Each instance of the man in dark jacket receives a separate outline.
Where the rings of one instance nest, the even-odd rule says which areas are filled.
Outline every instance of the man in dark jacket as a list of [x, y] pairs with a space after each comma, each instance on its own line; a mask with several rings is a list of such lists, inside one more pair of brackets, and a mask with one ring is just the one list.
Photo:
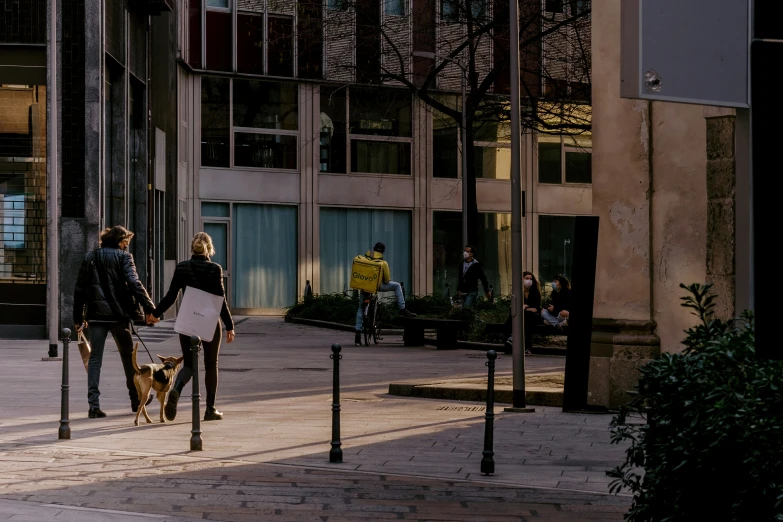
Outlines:
[[91, 347], [91, 353], [88, 365], [88, 386], [89, 418], [101, 418], [106, 416], [99, 404], [99, 382], [106, 336], [111, 333], [119, 350], [126, 377], [126, 382], [133, 412], [137, 411], [140, 402], [133, 379], [135, 372], [132, 362], [133, 343], [131, 321], [144, 318], [136, 306], [141, 305], [148, 323], [158, 322], [151, 315], [155, 307], [138, 276], [132, 255], [126, 251], [134, 234], [120, 225], [101, 232], [100, 247], [86, 255], [80, 269], [74, 294], [73, 318], [76, 330], [80, 331], [86, 327]]
[[463, 261], [458, 268], [458, 276], [457, 295], [464, 296], [464, 307], [469, 308], [474, 304], [478, 296], [478, 282], [481, 281], [485, 293], [485, 297], [489, 300], [489, 285], [483, 267], [475, 258], [475, 248], [471, 245], [466, 245], [463, 254]]

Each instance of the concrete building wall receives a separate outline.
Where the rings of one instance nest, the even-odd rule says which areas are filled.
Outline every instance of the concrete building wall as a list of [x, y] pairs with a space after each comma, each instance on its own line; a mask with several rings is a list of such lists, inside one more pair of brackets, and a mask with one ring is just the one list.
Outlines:
[[676, 352], [682, 349], [683, 331], [694, 325], [696, 318], [681, 306], [680, 297], [685, 294], [678, 284], [704, 283], [706, 275], [705, 255], [706, 248], [707, 195], [706, 188], [706, 129], [702, 107], [698, 106], [654, 102], [652, 110], [652, 178], [653, 192], [651, 233], [652, 237], [652, 258], [654, 269], [652, 283], [652, 297], [656, 324], [662, 352]]
[[695, 106], [620, 99], [620, 0], [593, 2], [592, 20], [601, 30], [592, 32], [593, 102], [593, 212], [600, 220], [589, 394], [589, 404], [615, 408], [629, 400], [628, 393], [638, 382], [638, 368], [662, 351], [675, 352], [681, 350], [682, 331], [692, 325], [694, 319], [681, 305], [679, 283], [703, 282], [706, 276], [707, 214], [706, 160], [707, 138], [703, 109]]

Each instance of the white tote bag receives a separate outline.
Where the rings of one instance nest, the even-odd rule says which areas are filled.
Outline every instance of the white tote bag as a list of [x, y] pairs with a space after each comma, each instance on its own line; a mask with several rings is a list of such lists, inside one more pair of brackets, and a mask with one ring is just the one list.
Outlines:
[[223, 296], [217, 296], [189, 286], [185, 290], [181, 306], [174, 327], [175, 332], [189, 336], [196, 335], [206, 342], [212, 341], [214, 336], [217, 324], [224, 300]]

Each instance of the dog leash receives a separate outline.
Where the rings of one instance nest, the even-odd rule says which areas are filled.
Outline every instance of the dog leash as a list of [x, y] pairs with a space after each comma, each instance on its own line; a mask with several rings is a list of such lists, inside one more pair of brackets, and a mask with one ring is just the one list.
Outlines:
[[143, 346], [145, 350], [148, 354], [150, 358], [152, 363], [155, 364], [155, 362], [150, 352], [146, 346], [146, 345], [139, 335], [134, 326], [132, 321], [130, 321], [131, 330], [136, 336]]

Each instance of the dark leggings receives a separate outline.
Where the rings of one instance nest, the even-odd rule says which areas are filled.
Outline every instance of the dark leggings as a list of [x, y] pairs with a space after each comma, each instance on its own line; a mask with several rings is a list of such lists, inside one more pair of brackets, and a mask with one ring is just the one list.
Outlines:
[[[205, 370], [205, 385], [207, 393], [206, 404], [209, 409], [214, 407], [218, 383], [218, 358], [222, 335], [222, 328], [219, 320], [212, 341], [203, 341], [203, 355]], [[189, 382], [193, 375], [193, 356], [190, 344], [190, 336], [179, 334], [181, 348], [184, 359], [182, 368], [178, 374], [174, 386], [180, 394], [185, 385]]]

